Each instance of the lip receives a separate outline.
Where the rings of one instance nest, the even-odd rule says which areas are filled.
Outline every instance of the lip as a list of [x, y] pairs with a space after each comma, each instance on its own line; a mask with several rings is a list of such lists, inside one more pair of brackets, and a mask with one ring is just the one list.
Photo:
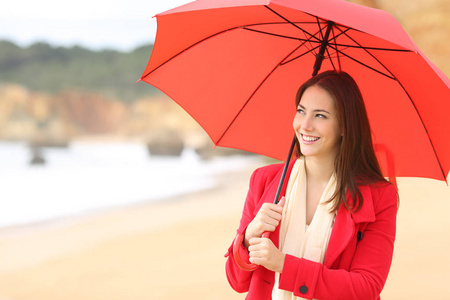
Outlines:
[[308, 135], [301, 134], [301, 139], [304, 144], [309, 145], [314, 143], [318, 141], [319, 139], [320, 141], [320, 137], [319, 137]]

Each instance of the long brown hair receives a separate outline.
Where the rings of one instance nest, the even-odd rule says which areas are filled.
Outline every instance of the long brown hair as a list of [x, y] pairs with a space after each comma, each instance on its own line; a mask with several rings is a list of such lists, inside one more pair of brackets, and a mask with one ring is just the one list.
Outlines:
[[[330, 71], [326, 71], [311, 78], [307, 81], [298, 89], [295, 103], [297, 107], [305, 90], [313, 86], [317, 86], [327, 91], [332, 98], [334, 99], [339, 118], [339, 123], [343, 134], [335, 162], [335, 170], [337, 183], [336, 192], [329, 201], [334, 201], [332, 211], [337, 211], [342, 202], [350, 210], [358, 211], [361, 208], [363, 201], [358, 185], [363, 185], [383, 182], [387, 183], [382, 174], [380, 166], [376, 157], [373, 145], [370, 126], [365, 107], [362, 95], [354, 79], [348, 74], [344, 72]], [[298, 140], [296, 140], [296, 153], [298, 157], [302, 156]], [[346, 200], [346, 194], [349, 190], [351, 197], [351, 201]]]

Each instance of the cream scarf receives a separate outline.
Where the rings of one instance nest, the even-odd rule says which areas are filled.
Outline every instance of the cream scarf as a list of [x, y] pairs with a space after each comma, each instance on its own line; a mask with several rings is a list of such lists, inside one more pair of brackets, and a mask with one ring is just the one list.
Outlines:
[[[283, 210], [280, 231], [279, 249], [284, 253], [303, 258], [316, 262], [323, 263], [325, 256], [335, 217], [335, 213], [330, 213], [331, 203], [323, 204], [334, 194], [336, 185], [335, 175], [333, 174], [324, 190], [313, 218], [309, 226], [306, 225], [306, 194], [307, 182], [304, 158], [300, 157], [294, 164], [289, 180], [286, 192], [286, 201]], [[305, 299], [296, 296], [291, 292], [278, 289], [280, 273], [275, 273], [275, 284], [272, 295], [272, 299], [277, 300], [292, 300]]]

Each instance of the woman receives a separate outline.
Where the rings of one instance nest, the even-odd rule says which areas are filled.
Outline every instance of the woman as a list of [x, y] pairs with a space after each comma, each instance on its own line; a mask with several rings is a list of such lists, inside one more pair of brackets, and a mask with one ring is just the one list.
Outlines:
[[[238, 292], [248, 292], [247, 299], [378, 299], [387, 278], [392, 259], [396, 225], [397, 201], [396, 188], [384, 179], [374, 152], [370, 127], [362, 96], [356, 83], [347, 73], [327, 71], [310, 79], [299, 88], [296, 98], [297, 113], [292, 123], [297, 137], [296, 145], [297, 159], [289, 164], [289, 180], [283, 192], [284, 196], [278, 205], [272, 204], [281, 175], [282, 165], [271, 165], [256, 170], [252, 176], [238, 233], [245, 236], [239, 252], [243, 260], [261, 266], [253, 271], [245, 271], [236, 264], [230, 246], [226, 267], [228, 282]], [[270, 238], [261, 238], [263, 232], [270, 232]]]

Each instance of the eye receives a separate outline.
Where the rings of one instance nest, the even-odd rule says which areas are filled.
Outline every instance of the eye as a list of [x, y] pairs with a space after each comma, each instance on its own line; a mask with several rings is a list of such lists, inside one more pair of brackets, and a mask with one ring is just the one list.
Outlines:
[[326, 119], [327, 117], [323, 114], [316, 114], [316, 117], [321, 118], [322, 118]]
[[304, 110], [302, 108], [298, 107], [297, 109], [297, 113], [299, 113], [304, 114]]

